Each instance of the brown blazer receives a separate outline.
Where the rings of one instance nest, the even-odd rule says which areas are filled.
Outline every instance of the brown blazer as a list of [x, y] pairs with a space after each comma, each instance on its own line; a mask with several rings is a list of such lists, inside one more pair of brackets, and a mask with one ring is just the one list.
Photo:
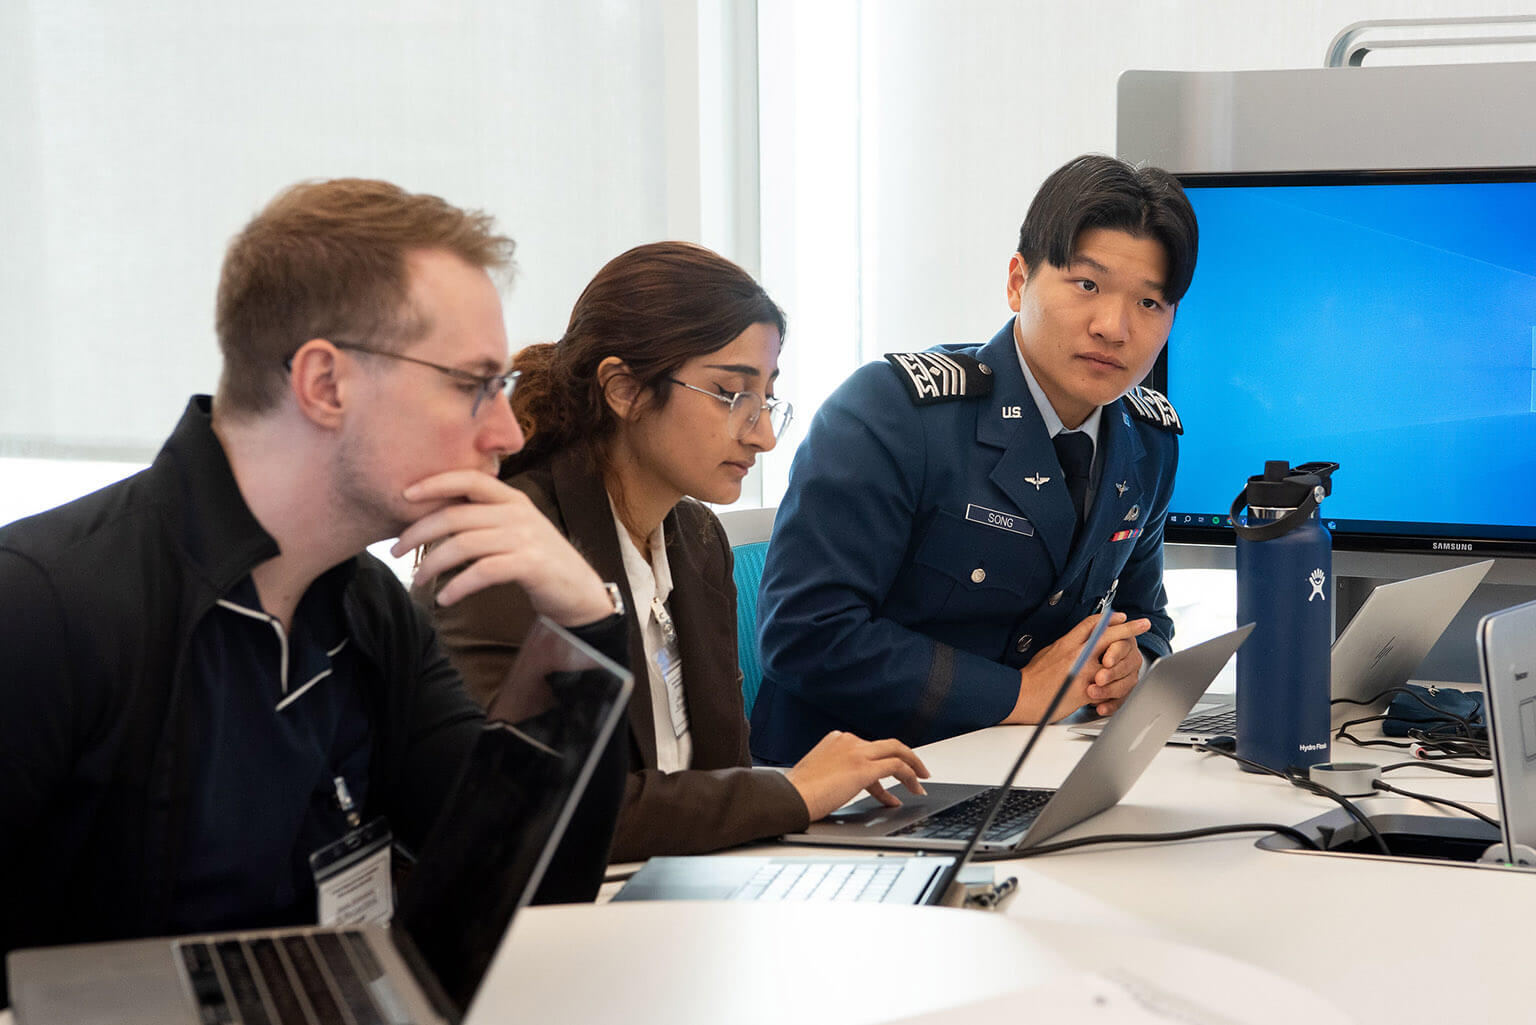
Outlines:
[[[639, 861], [654, 855], [698, 853], [805, 829], [809, 812], [795, 788], [779, 772], [751, 768], [737, 656], [736, 600], [731, 549], [717, 518], [702, 504], [685, 498], [665, 517], [664, 530], [674, 587], [668, 605], [677, 626], [693, 745], [693, 769], [669, 773], [658, 771], [651, 695], [644, 673], [639, 670], [629, 709], [630, 771], [612, 848], [612, 861]], [[518, 474], [508, 482], [528, 495], [604, 579], [618, 583], [628, 608], [630, 666], [645, 667], [645, 654], [612, 515], [600, 475], [580, 453], [561, 451], [537, 467]], [[418, 587], [413, 593], [432, 610], [444, 646], [474, 699], [486, 706], [514, 658], [535, 614], [522, 588], [508, 584], [486, 589], [443, 609]]]

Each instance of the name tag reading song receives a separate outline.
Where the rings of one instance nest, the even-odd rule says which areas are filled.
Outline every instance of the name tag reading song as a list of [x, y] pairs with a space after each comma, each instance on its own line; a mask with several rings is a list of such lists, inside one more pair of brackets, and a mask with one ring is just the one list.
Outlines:
[[966, 511], [966, 520], [1016, 533], [1025, 536], [1033, 536], [1035, 531], [1031, 522], [1022, 515], [995, 510], [968, 503]]

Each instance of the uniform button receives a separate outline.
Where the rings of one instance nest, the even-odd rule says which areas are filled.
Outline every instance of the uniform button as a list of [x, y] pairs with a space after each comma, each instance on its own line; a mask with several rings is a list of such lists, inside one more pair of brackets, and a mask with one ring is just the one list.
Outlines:
[[1027, 634], [1020, 637], [1016, 645], [1016, 651], [1021, 654], [1027, 652], [1033, 641], [1033, 636]]
[[987, 575], [984, 569], [980, 568], [975, 568], [970, 575], [970, 578], [973, 583], [979, 584], [985, 581]]
[[979, 372], [986, 376], [990, 376], [992, 372], [990, 367], [984, 363], [978, 362], [978, 368]]
[[1049, 597], [1048, 602], [1049, 606], [1054, 606], [1058, 604], [1063, 595], [1064, 591], [1058, 591]]

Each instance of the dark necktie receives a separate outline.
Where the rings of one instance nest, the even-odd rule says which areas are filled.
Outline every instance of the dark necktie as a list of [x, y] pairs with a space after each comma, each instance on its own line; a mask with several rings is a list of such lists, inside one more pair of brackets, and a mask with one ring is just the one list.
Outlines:
[[1052, 438], [1052, 442], [1065, 475], [1065, 482], [1076, 513], [1076, 523], [1081, 524], [1084, 518], [1093, 450], [1092, 440], [1084, 433], [1079, 431], [1062, 431]]

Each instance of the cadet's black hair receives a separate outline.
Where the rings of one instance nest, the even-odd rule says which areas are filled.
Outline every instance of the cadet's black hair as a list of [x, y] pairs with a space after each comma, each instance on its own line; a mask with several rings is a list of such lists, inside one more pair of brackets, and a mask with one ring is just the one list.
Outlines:
[[1043, 261], [1062, 269], [1070, 264], [1080, 234], [1094, 228], [1114, 229], [1161, 243], [1169, 264], [1163, 298], [1173, 304], [1182, 299], [1191, 281], [1197, 257], [1198, 229], [1195, 214], [1181, 186], [1171, 173], [1157, 167], [1136, 167], [1106, 155], [1083, 155], [1061, 167], [1045, 180], [1032, 202], [1020, 230], [1018, 250], [1032, 278]]

